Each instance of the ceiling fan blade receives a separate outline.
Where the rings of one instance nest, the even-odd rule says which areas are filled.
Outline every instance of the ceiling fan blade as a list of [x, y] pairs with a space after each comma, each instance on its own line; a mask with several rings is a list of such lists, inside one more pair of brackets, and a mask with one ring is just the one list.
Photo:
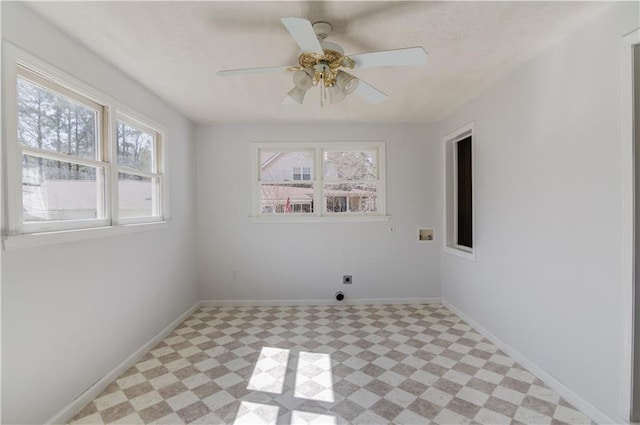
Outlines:
[[356, 93], [369, 103], [376, 104], [382, 103], [387, 97], [387, 95], [381, 91], [360, 79], [355, 92]]
[[282, 73], [287, 71], [291, 66], [273, 66], [275, 67], [270, 67], [248, 68], [244, 69], [224, 70], [218, 71], [216, 75], [221, 76], [249, 75], [256, 74], [269, 74]]
[[311, 23], [306, 19], [294, 17], [283, 17], [281, 21], [304, 53], [314, 53], [323, 54], [323, 50]]
[[400, 49], [350, 55], [348, 56], [355, 61], [355, 68], [367, 68], [391, 66], [417, 65], [425, 63], [427, 58], [427, 52], [421, 47], [413, 47], [409, 48], [404, 48]]

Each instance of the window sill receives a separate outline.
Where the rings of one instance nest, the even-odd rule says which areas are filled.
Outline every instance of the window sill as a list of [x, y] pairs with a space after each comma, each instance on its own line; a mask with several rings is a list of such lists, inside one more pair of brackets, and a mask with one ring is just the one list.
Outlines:
[[471, 252], [456, 248], [455, 247], [445, 246], [443, 249], [444, 252], [450, 254], [454, 255], [467, 260], [474, 262], [476, 261], [475, 250]]
[[24, 234], [3, 237], [3, 246], [5, 251], [23, 249], [44, 246], [54, 245], [71, 242], [121, 235], [146, 231], [160, 230], [165, 228], [169, 222], [165, 221], [158, 222], [131, 224], [72, 230]]
[[269, 216], [253, 216], [249, 217], [252, 223], [319, 223], [342, 222], [385, 222], [392, 218], [388, 215], [356, 215], [350, 216], [346, 215], [324, 216], [315, 216], [290, 215]]

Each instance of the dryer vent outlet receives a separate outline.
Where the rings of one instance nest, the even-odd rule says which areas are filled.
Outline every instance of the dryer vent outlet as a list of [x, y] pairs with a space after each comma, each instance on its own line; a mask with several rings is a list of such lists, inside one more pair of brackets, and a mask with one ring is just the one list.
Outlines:
[[344, 295], [342, 291], [337, 291], [335, 295], [337, 301], [342, 301], [344, 299]]

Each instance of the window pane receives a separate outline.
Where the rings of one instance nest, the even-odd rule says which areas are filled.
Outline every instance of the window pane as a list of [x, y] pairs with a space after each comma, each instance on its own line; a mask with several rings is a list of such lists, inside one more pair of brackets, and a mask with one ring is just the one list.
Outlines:
[[377, 212], [377, 189], [376, 184], [372, 183], [360, 184], [362, 183], [345, 183], [341, 184], [326, 184], [324, 187], [324, 194], [326, 201], [327, 212], [341, 212], [364, 213]]
[[96, 144], [97, 112], [59, 94], [32, 83], [22, 78], [17, 78], [18, 125], [18, 142], [25, 146], [92, 159], [96, 159]]
[[313, 213], [313, 201], [314, 189], [312, 184], [261, 184], [261, 213]]
[[471, 137], [456, 143], [457, 171], [457, 245], [473, 248], [472, 233], [473, 218], [472, 211], [472, 154]]
[[155, 156], [155, 135], [141, 130], [119, 121], [118, 120], [117, 128], [118, 165], [146, 172], [155, 172], [154, 160]]
[[102, 196], [96, 176], [101, 180], [104, 180], [103, 169], [75, 164], [71, 162], [56, 161], [29, 155], [23, 155], [22, 181], [23, 217], [24, 222], [32, 222], [95, 219], [102, 215], [102, 210], [99, 211], [99, 196]]
[[122, 173], [118, 173], [118, 188], [119, 216], [123, 218], [142, 217], [150, 217], [158, 214], [154, 212], [155, 196], [156, 179], [148, 178], [130, 174]]
[[314, 156], [312, 152], [286, 152], [271, 150], [261, 150], [259, 151], [260, 163], [260, 180], [268, 182], [279, 182], [297, 180], [313, 180], [313, 168]]
[[374, 180], [378, 178], [376, 151], [348, 151], [344, 152], [332, 151], [324, 151], [323, 163], [324, 178], [327, 180]]

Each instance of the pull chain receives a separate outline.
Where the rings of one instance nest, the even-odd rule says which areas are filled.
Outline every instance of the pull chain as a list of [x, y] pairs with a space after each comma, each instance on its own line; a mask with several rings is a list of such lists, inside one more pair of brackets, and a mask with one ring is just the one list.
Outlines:
[[321, 86], [320, 99], [320, 103], [322, 109], [323, 107], [323, 100], [325, 91], [324, 80], [324, 74], [321, 74]]

